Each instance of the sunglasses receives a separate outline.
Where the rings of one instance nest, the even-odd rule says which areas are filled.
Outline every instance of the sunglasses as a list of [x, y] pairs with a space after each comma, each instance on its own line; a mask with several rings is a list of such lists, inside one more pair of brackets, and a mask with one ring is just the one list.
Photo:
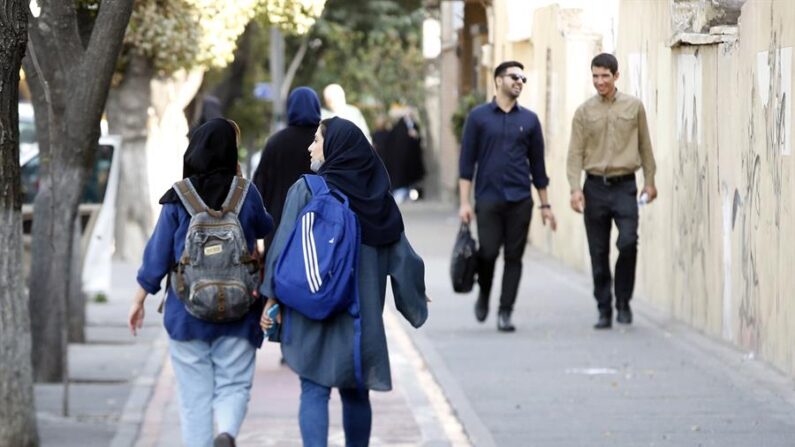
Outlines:
[[519, 81], [521, 80], [523, 84], [527, 84], [527, 78], [523, 75], [521, 75], [511, 73], [503, 75], [504, 76], [510, 77], [513, 81]]

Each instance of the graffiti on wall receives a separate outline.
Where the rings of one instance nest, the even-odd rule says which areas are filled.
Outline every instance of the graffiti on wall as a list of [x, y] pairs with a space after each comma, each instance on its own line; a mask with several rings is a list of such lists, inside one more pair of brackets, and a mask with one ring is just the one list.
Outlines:
[[758, 89], [763, 108], [770, 110], [770, 148], [778, 152], [782, 155], [791, 155], [791, 86], [792, 64], [792, 47], [762, 51], [757, 54], [757, 68], [756, 73]]
[[675, 295], [678, 299], [683, 318], [699, 325], [705, 324], [707, 319], [707, 305], [704, 300], [708, 297], [707, 270], [708, 272], [706, 245], [710, 239], [710, 213], [708, 183], [710, 152], [701, 146], [702, 136], [702, 63], [699, 52], [678, 54], [676, 77], [676, 114], [678, 150], [676, 156], [674, 176], [677, 180], [674, 187], [674, 220], [677, 229], [675, 233], [674, 250], [677, 259], [675, 273], [677, 280]]

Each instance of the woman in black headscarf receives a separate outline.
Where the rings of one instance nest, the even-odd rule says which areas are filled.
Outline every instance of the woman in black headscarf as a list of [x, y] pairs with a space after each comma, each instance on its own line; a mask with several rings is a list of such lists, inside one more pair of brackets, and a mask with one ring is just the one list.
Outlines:
[[[310, 174], [310, 159], [306, 149], [311, 143], [321, 119], [321, 108], [318, 96], [310, 87], [298, 87], [291, 92], [287, 101], [287, 127], [278, 131], [268, 139], [253, 177], [253, 182], [263, 197], [263, 201], [273, 217], [276, 227], [280, 223], [282, 211], [289, 189], [303, 174]], [[267, 253], [271, 237], [265, 241], [265, 252]]]
[[[415, 327], [421, 326], [427, 318], [423, 260], [413, 251], [404, 234], [401, 214], [390, 194], [389, 179], [382, 163], [360, 130], [352, 122], [339, 118], [331, 118], [321, 123], [309, 148], [312, 169], [324, 178], [332, 191], [336, 190], [346, 195], [351, 209], [356, 213], [361, 231], [361, 243], [359, 250], [358, 282], [361, 323], [361, 350], [364, 390], [357, 390], [354, 361], [354, 319], [345, 311], [321, 321], [309, 319], [290, 309], [289, 324], [282, 326], [282, 353], [286, 362], [301, 378], [301, 401], [299, 423], [305, 446], [327, 446], [328, 422], [328, 399], [331, 388], [339, 388], [343, 406], [343, 422], [347, 446], [368, 446], [371, 424], [369, 390], [388, 391], [392, 388], [386, 337], [382, 317], [387, 275], [390, 279], [397, 309]], [[279, 301], [273, 290], [273, 271], [301, 211], [311, 198], [311, 191], [304, 180], [300, 179], [291, 187], [279, 226], [266, 261], [266, 273], [259, 293], [268, 299], [266, 310]], [[273, 323], [264, 311], [261, 324], [266, 331]]]
[[[169, 286], [165, 303], [164, 324], [169, 336], [169, 348], [178, 386], [183, 444], [191, 446], [197, 445], [233, 446], [247, 408], [254, 369], [255, 352], [264, 339], [258, 323], [263, 305], [261, 301], [255, 302], [242, 319], [227, 323], [215, 323], [199, 319], [189, 314], [185, 306], [177, 297], [173, 289]], [[195, 131], [184, 156], [183, 177], [188, 178], [207, 207], [217, 210], [221, 209], [238, 170], [237, 145], [239, 130], [234, 122], [219, 118], [210, 120]], [[139, 286], [129, 313], [128, 324], [134, 336], [142, 326], [144, 317], [144, 301], [148, 294], [157, 294], [161, 281], [182, 256], [187, 232], [191, 217], [172, 187], [161, 198], [162, 210], [154, 231], [146, 247], [142, 264], [137, 276]], [[249, 252], [253, 252], [257, 240], [266, 236], [274, 228], [255, 186], [249, 185], [238, 216]], [[213, 418], [220, 433], [213, 442]]]

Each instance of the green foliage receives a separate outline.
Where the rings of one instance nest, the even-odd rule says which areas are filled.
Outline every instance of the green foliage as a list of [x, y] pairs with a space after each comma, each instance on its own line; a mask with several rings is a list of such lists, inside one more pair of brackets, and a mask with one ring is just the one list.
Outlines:
[[138, 0], [135, 5], [124, 39], [125, 55], [131, 53], [142, 55], [152, 61], [156, 70], [167, 74], [172, 73], [182, 68], [190, 68], [199, 61], [200, 48], [197, 44], [201, 38], [201, 28], [195, 24], [200, 18], [201, 14], [186, 0], [172, 0], [165, 2], [160, 2], [156, 0]]
[[[273, 23], [277, 23], [288, 32], [300, 33], [306, 31], [322, 11], [326, 0], [136, 0], [125, 38], [120, 68], [124, 67], [124, 62], [130, 54], [139, 54], [152, 61], [156, 70], [163, 75], [168, 75], [182, 69], [202, 68], [207, 69], [224, 67], [232, 60], [237, 40], [250, 20], [257, 16]], [[96, 12], [100, 0], [75, 0], [77, 7], [89, 12]]]
[[108, 301], [107, 295], [101, 292], [99, 292], [94, 296], [94, 300], [92, 300], [96, 303], [102, 304], [103, 303], [107, 303]]
[[463, 132], [464, 125], [468, 114], [474, 107], [485, 102], [485, 94], [479, 91], [473, 91], [466, 95], [460, 97], [458, 103], [457, 109], [451, 118], [451, 123], [456, 140], [460, 144]]
[[298, 74], [296, 85], [311, 85], [320, 93], [325, 86], [331, 83], [339, 83], [346, 91], [348, 102], [358, 104], [366, 114], [385, 110], [393, 103], [404, 103], [417, 106], [421, 105], [424, 95], [424, 61], [421, 51], [421, 31], [424, 12], [419, 1], [372, 0], [367, 2], [348, 0], [329, 0], [324, 13], [311, 35], [314, 44]]
[[326, 0], [271, 0], [267, 1], [260, 1], [258, 6], [257, 13], [263, 24], [270, 25], [276, 25], [288, 34], [303, 35], [309, 31], [323, 11]]

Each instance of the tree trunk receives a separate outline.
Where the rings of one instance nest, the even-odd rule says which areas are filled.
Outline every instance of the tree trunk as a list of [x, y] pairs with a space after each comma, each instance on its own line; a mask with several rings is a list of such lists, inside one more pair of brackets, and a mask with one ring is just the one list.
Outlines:
[[27, 41], [27, 22], [24, 10], [27, 6], [22, 0], [1, 0], [0, 5], [0, 277], [4, 281], [0, 291], [0, 375], [0, 447], [30, 447], [38, 445], [33, 394], [33, 380], [30, 356], [31, 352], [30, 322], [22, 272], [22, 235], [21, 192], [19, 158], [18, 98], [19, 72]]
[[120, 180], [117, 195], [115, 222], [115, 257], [130, 262], [141, 262], [144, 248], [151, 229], [152, 221], [152, 211], [149, 199], [150, 195], [147, 174], [147, 155], [146, 151], [148, 130], [149, 110], [151, 102], [151, 89], [150, 84], [154, 75], [154, 69], [148, 60], [140, 56], [132, 56], [120, 85], [112, 89], [108, 98], [107, 113], [110, 133], [123, 136], [120, 161]]
[[[35, 199], [31, 246], [32, 262], [30, 276], [30, 304], [34, 350], [32, 358], [37, 382], [57, 382], [63, 379], [66, 365], [67, 339], [66, 334], [67, 304], [72, 278], [70, 267], [72, 259], [72, 241], [80, 193], [86, 178], [87, 169], [72, 154], [77, 151], [70, 150], [73, 146], [58, 138], [58, 134], [68, 134], [65, 121], [51, 137], [50, 155], [41, 157], [39, 169], [39, 193]], [[53, 165], [57, 166], [58, 175], [53, 175]], [[50, 125], [52, 129], [54, 122], [51, 116]], [[34, 94], [34, 105], [38, 102]]]
[[82, 287], [83, 250], [81, 244], [81, 236], [80, 215], [75, 220], [72, 236], [72, 253], [70, 265], [70, 287], [67, 304], [67, 343], [85, 343], [86, 299]]
[[67, 303], [73, 275], [70, 269], [73, 251], [72, 239], [80, 196], [96, 151], [100, 120], [123, 37], [132, 9], [132, 0], [102, 0], [87, 46], [81, 40], [74, 3], [52, 0], [37, 0], [42, 10], [38, 17], [27, 17], [31, 21], [29, 53], [25, 66], [31, 82], [38, 85], [31, 88], [37, 123], [47, 122], [38, 129], [46, 129], [48, 135], [40, 139], [39, 192], [35, 200], [32, 235], [30, 285], [30, 308], [33, 348], [32, 360], [36, 379], [45, 382], [66, 380]]

